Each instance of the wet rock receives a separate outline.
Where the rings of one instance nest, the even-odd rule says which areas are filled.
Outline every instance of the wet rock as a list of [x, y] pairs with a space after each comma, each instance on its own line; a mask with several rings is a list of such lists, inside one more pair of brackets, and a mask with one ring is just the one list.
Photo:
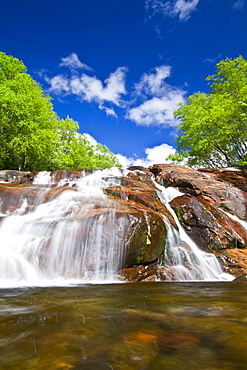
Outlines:
[[239, 249], [235, 248], [233, 249], [229, 249], [225, 250], [223, 256], [221, 257], [222, 259], [222, 264], [224, 264], [227, 266], [226, 271], [227, 271], [237, 277], [240, 277], [246, 274], [247, 274], [247, 249]]
[[[247, 246], [247, 229], [240, 224], [241, 220], [247, 221], [247, 167], [233, 168], [192, 170], [181, 166], [163, 164], [151, 166], [149, 169], [154, 175], [157, 182], [167, 187], [176, 187], [185, 195], [175, 198], [171, 203], [181, 223], [188, 233], [198, 246], [206, 251], [215, 252], [223, 268], [228, 272], [235, 276], [239, 276], [247, 272], [247, 267], [242, 261], [240, 256]], [[233, 218], [236, 216], [239, 218], [240, 222]]]
[[37, 172], [33, 171], [34, 172], [27, 171], [7, 170], [1, 170], [0, 173], [0, 182], [7, 182], [15, 184], [23, 184], [32, 183], [34, 177], [36, 176]]
[[218, 177], [217, 178], [230, 183], [241, 190], [246, 191], [247, 191], [247, 167], [245, 166], [246, 167], [242, 166], [244, 167], [230, 168], [212, 169], [208, 169], [200, 170], [200, 171], [214, 174]]
[[33, 210], [35, 206], [49, 201], [55, 198], [62, 192], [67, 189], [63, 187], [59, 188], [55, 186], [46, 187], [41, 189], [39, 186], [26, 184], [4, 183], [0, 183], [0, 212], [7, 215], [18, 212], [18, 211], [25, 201], [27, 203], [26, 212], [29, 212]]
[[202, 196], [217, 207], [221, 207], [226, 210], [234, 213], [242, 218], [247, 220], [247, 193], [234, 186], [232, 182], [225, 181], [217, 175], [218, 174], [189, 169], [181, 166], [169, 165], [154, 165], [150, 170], [154, 173], [157, 181], [166, 187], [170, 186], [177, 187], [182, 192], [196, 196]]
[[175, 351], [180, 351], [186, 348], [195, 347], [199, 346], [200, 342], [198, 338], [189, 334], [181, 332], [182, 333], [175, 333], [173, 332], [166, 336], [162, 336], [158, 338], [157, 342], [159, 350], [160, 351], [164, 353], [171, 353]]
[[245, 275], [243, 275], [239, 277], [234, 280], [233, 279], [233, 283], [247, 283], [247, 274]]
[[118, 272], [117, 275], [120, 280], [130, 282], [143, 282], [166, 281], [179, 281], [180, 277], [178, 273], [173, 266], [162, 266], [154, 262], [153, 264], [147, 265], [139, 265], [128, 268], [123, 269]]
[[77, 170], [58, 170], [50, 173], [51, 179], [53, 181], [57, 183], [63, 180], [66, 180], [71, 181], [79, 179], [82, 177], [93, 173], [93, 170], [83, 170], [85, 171]]
[[221, 210], [205, 200], [202, 196], [197, 197], [187, 194], [185, 194], [180, 197], [175, 198], [170, 204], [175, 211], [180, 221], [196, 244], [198, 245], [206, 251], [219, 251], [230, 247], [237, 248], [247, 248], [247, 232], [238, 222], [232, 219]]
[[158, 277], [158, 267], [156, 263], [155, 263], [151, 265], [141, 266], [134, 266], [130, 268], [124, 269], [123, 269], [117, 273], [118, 278], [123, 281], [134, 282], [138, 282], [143, 281], [141, 282], [153, 281], [157, 281]]
[[[173, 266], [159, 266], [164, 260], [164, 248], [166, 244], [167, 230], [166, 219], [177, 230], [177, 226], [171, 214], [159, 198], [159, 190], [154, 186], [153, 177], [162, 185], [176, 187], [184, 194], [172, 200], [170, 204], [175, 211], [180, 222], [187, 232], [198, 246], [205, 251], [215, 253], [224, 269], [235, 276], [240, 276], [247, 273], [246, 253], [247, 249], [247, 230], [237, 221], [230, 217], [235, 215], [247, 221], [247, 169], [211, 169], [195, 170], [173, 165], [154, 165], [148, 169], [143, 167], [131, 167], [127, 177], [122, 170], [121, 175], [106, 188], [104, 198], [95, 196], [89, 198], [84, 196], [70, 205], [63, 216], [68, 221], [67, 228], [74, 223], [78, 223], [78, 231], [75, 236], [78, 240], [78, 246], [88, 241], [88, 232], [90, 228], [90, 238], [96, 242], [97, 236], [94, 230], [87, 225], [102, 225], [102, 233], [101, 238], [103, 247], [99, 260], [103, 270], [106, 263], [105, 253], [112, 242], [113, 230], [117, 241], [121, 242], [121, 254], [115, 258], [121, 257], [121, 265], [118, 274], [124, 281], [167, 281], [180, 280]], [[33, 172], [9, 171], [0, 171], [0, 212], [6, 215], [18, 212], [26, 201], [27, 205], [21, 212], [30, 212], [39, 204], [53, 200], [60, 196], [63, 192], [76, 190], [74, 185], [67, 186], [69, 180], [76, 180], [95, 171], [60, 170], [50, 173], [51, 183], [41, 188], [37, 185], [31, 183], [37, 173]], [[94, 269], [94, 259], [88, 256], [85, 265], [87, 270]], [[47, 262], [44, 252], [40, 263], [45, 266]], [[49, 251], [50, 239], [44, 245], [45, 250]], [[92, 254], [96, 251], [92, 243]], [[54, 221], [51, 228], [57, 228]], [[68, 277], [73, 272], [67, 271]]]
[[108, 194], [114, 197], [119, 198], [131, 204], [137, 203], [150, 209], [159, 214], [164, 215], [168, 218], [173, 227], [177, 228], [176, 224], [171, 214], [160, 200], [157, 194], [158, 190], [150, 180], [150, 174], [149, 177], [146, 174], [147, 183], [143, 183], [132, 178], [125, 177], [120, 179], [120, 185], [106, 188], [105, 191]]

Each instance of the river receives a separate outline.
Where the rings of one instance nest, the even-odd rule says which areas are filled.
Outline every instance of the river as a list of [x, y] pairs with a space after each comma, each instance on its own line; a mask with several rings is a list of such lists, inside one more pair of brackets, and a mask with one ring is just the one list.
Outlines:
[[156, 282], [156, 283], [110, 284], [89, 284], [67, 287], [43, 287], [0, 289], [1, 328], [0, 351], [0, 369], [7, 370], [41, 369], [132, 370], [194, 369], [220, 370], [246, 369], [247, 361], [247, 336], [246, 285], [227, 282], [180, 283]]

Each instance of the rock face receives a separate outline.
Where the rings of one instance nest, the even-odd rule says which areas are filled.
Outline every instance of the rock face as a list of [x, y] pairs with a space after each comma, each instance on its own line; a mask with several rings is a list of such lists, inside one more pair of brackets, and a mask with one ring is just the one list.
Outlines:
[[[98, 268], [104, 268], [105, 260], [104, 254], [112, 241], [114, 231], [114, 237], [121, 245], [121, 262], [116, 271], [121, 280], [134, 281], [176, 280], [176, 273], [170, 268], [164, 265], [164, 248], [167, 243], [168, 223], [176, 230], [178, 226], [169, 210], [160, 199], [159, 192], [152, 179], [164, 187], [175, 187], [183, 193], [171, 201], [170, 205], [175, 212], [182, 226], [199, 248], [206, 252], [216, 255], [223, 269], [234, 276], [239, 277], [247, 273], [247, 169], [241, 169], [232, 168], [216, 170], [195, 170], [173, 165], [155, 165], [149, 168], [137, 167], [130, 168], [128, 174], [123, 173], [115, 178], [114, 182], [109, 181], [108, 185], [104, 187], [105, 197], [83, 197], [78, 201], [67, 208], [63, 216], [68, 221], [66, 228], [74, 222], [78, 225], [75, 233], [80, 245], [85, 245], [88, 241], [85, 225], [91, 225], [93, 219], [96, 224], [102, 225], [101, 238], [104, 242], [104, 247], [97, 258]], [[39, 185], [32, 182], [37, 173], [13, 171], [0, 171], [0, 211], [5, 219], [5, 215], [16, 214], [23, 214], [32, 212], [37, 205], [49, 202], [60, 197], [63, 193], [76, 191], [76, 186], [73, 182], [93, 171], [56, 171], [50, 174], [51, 182], [41, 192]], [[88, 270], [96, 268], [94, 259], [88, 256], [84, 263]], [[90, 246], [93, 255], [98, 236], [90, 231], [92, 242]], [[45, 265], [49, 264], [49, 259], [43, 251], [40, 264]], [[51, 240], [51, 234], [46, 243], [41, 244], [49, 251]], [[56, 227], [56, 222], [52, 223], [51, 229]], [[27, 205], [22, 207], [24, 200]], [[109, 179], [105, 178], [106, 184]]]
[[[206, 170], [195, 170], [173, 165], [154, 165], [150, 170], [155, 176], [157, 182], [167, 187], [170, 186], [178, 188], [184, 195], [176, 198], [171, 202], [171, 206], [175, 210], [180, 222], [197, 245], [206, 251], [210, 251], [216, 254], [226, 270], [236, 276], [246, 273], [247, 265], [247, 224], [240, 223], [239, 220], [247, 221], [247, 168], [228, 168], [216, 170], [204, 169]], [[236, 216], [240, 219], [236, 222]]]

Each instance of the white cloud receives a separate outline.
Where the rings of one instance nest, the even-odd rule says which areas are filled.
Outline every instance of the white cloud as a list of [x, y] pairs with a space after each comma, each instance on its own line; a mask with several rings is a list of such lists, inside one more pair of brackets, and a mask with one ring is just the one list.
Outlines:
[[161, 13], [172, 17], [179, 17], [179, 20], [183, 20], [185, 21], [189, 19], [191, 15], [192, 12], [195, 11], [198, 4], [200, 0], [174, 0], [170, 1], [158, 0], [146, 0], [146, 8], [148, 11], [151, 7], [153, 14], [157, 13]]
[[99, 107], [99, 109], [104, 110], [107, 116], [112, 116], [117, 118], [117, 115], [113, 108], [109, 108], [105, 106], [102, 104], [100, 104]]
[[118, 106], [120, 105], [121, 95], [126, 94], [125, 82], [126, 68], [124, 67], [119, 67], [115, 72], [111, 73], [109, 77], [105, 80], [103, 85], [102, 81], [98, 79], [94, 76], [93, 77], [83, 74], [79, 77], [73, 75], [69, 82], [72, 93], [78, 96], [83, 100], [90, 102], [95, 101], [99, 103], [109, 102], [113, 103]]
[[84, 133], [81, 135], [85, 136], [88, 141], [91, 145], [96, 146], [98, 144], [99, 144], [94, 137], [87, 133]]
[[68, 79], [62, 75], [58, 75], [51, 78], [45, 77], [46, 82], [50, 85], [50, 87], [48, 91], [54, 93], [58, 95], [66, 93], [67, 94], [71, 93], [70, 92], [70, 84]]
[[165, 82], [165, 79], [170, 76], [171, 70], [170, 66], [163, 65], [155, 68], [155, 73], [145, 74], [141, 77], [140, 82], [135, 86], [137, 95], [141, 95], [145, 93], [149, 99], [145, 101], [137, 107], [132, 108], [127, 112], [126, 116], [129, 120], [134, 121], [137, 125], [148, 126], [154, 125], [158, 126], [169, 127], [177, 126], [178, 123], [173, 116], [174, 111], [179, 107], [179, 103], [185, 103], [185, 91], [170, 85]]
[[212, 58], [208, 58], [204, 59], [204, 62], [213, 63], [214, 64], [221, 59], [222, 59], [222, 55], [220, 54], [218, 54], [218, 56]]
[[73, 53], [68, 56], [69, 57], [61, 58], [62, 61], [59, 66], [61, 67], [63, 66], [67, 67], [72, 70], [81, 69], [92, 70], [92, 68], [81, 62], [78, 57], [76, 53]]
[[116, 156], [120, 164], [125, 168], [130, 167], [133, 163], [133, 159], [131, 158], [129, 158], [121, 154], [116, 154]]
[[234, 8], [238, 10], [240, 10], [244, 7], [245, 3], [245, 0], [238, 0], [234, 3], [233, 8]]
[[178, 124], [173, 115], [174, 111], [178, 108], [180, 102], [185, 103], [184, 92], [178, 90], [168, 94], [168, 95], [161, 98], [155, 97], [145, 102], [139, 106], [134, 108], [130, 109], [125, 117], [133, 121], [138, 125], [145, 126], [152, 126], [150, 125], [169, 127], [177, 126]]
[[171, 154], [175, 154], [176, 150], [171, 146], [165, 143], [162, 144], [151, 148], [146, 148], [145, 151], [146, 157], [142, 158], [129, 158], [124, 156], [120, 154], [117, 155], [119, 162], [125, 167], [135, 166], [139, 166], [148, 167], [154, 164], [159, 164], [172, 163], [169, 161], [165, 159]]
[[164, 94], [163, 93], [167, 90], [167, 85], [164, 81], [166, 78], [170, 76], [171, 72], [171, 67], [167, 65], [164, 65], [157, 67], [154, 69], [156, 73], [154, 73], [148, 74], [144, 73], [139, 83], [135, 85], [136, 91], [136, 92], [140, 94], [144, 91], [146, 94], [159, 96]]
[[[99, 108], [105, 112], [107, 116], [117, 117], [114, 106], [125, 108], [128, 106], [125, 117], [139, 125], [147, 126], [154, 125], [166, 127], [172, 127], [177, 125], [177, 121], [173, 118], [173, 112], [178, 108], [178, 104], [185, 102], [184, 96], [186, 91], [170, 85], [165, 81], [171, 74], [171, 67], [168, 65], [162, 65], [153, 69], [151, 73], [144, 73], [138, 83], [134, 85], [134, 93], [135, 99], [127, 105], [127, 101], [123, 101], [123, 95], [128, 94], [125, 85], [127, 67], [119, 67], [112, 73], [108, 77], [105, 81], [102, 81], [95, 76], [91, 76], [86, 73], [80, 73], [72, 71], [69, 75], [60, 74], [50, 78], [46, 76], [45, 79], [50, 86], [48, 92], [63, 96], [74, 95], [81, 101], [97, 103]], [[62, 59], [62, 65], [71, 68], [76, 66], [80, 67], [80, 62], [75, 53], [67, 57]], [[130, 104], [135, 104], [132, 108], [130, 108]]]
[[[151, 148], [146, 148], [145, 151], [145, 157], [141, 158], [135, 158], [127, 157], [121, 154], [116, 154], [116, 156], [121, 165], [126, 168], [132, 166], [139, 166], [148, 167], [154, 164], [158, 164], [171, 163], [171, 161], [165, 159], [171, 154], [175, 154], [176, 150], [171, 146], [165, 143], [162, 144]], [[95, 146], [98, 144], [100, 144], [94, 137], [87, 133], [79, 134], [80, 135], [84, 135], [91, 145]]]
[[75, 95], [81, 99], [79, 100], [90, 102], [97, 102], [100, 109], [104, 109], [107, 115], [117, 116], [115, 112], [112, 108], [109, 108], [102, 105], [106, 102], [112, 103], [118, 106], [122, 105], [121, 104], [121, 100], [122, 96], [127, 93], [125, 86], [125, 77], [127, 69], [124, 67], [119, 67], [115, 72], [111, 73], [109, 77], [103, 82], [94, 76], [92, 77], [84, 73], [79, 76], [77, 75], [73, 75], [69, 77], [62, 75], [58, 75], [51, 78], [46, 78], [46, 82], [50, 84], [49, 92], [54, 93], [58, 95], [64, 94], [66, 95], [71, 94]]

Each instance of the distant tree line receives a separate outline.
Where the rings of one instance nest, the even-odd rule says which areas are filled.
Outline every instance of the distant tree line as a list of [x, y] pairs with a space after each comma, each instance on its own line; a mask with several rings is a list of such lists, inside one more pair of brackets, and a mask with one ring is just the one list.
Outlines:
[[100, 144], [95, 146], [91, 145], [85, 136], [78, 133], [79, 128], [78, 123], [68, 117], [65, 119], [60, 119], [54, 111], [50, 96], [44, 93], [40, 87], [27, 72], [25, 65], [18, 59], [0, 52], [0, 136], [1, 140], [0, 149], [0, 169], [38, 170], [77, 169], [87, 169], [106, 168], [120, 165], [115, 155], [105, 146]]
[[219, 167], [247, 165], [247, 61], [241, 56], [235, 59], [226, 59], [219, 62], [216, 66], [216, 73], [206, 78], [212, 90], [208, 94], [200, 92], [194, 94], [190, 96], [185, 104], [181, 104], [179, 109], [175, 113], [175, 117], [180, 120], [180, 123], [176, 140], [177, 144], [177, 153], [168, 157], [176, 162], [186, 164], [191, 167], [207, 166], [215, 168]]

